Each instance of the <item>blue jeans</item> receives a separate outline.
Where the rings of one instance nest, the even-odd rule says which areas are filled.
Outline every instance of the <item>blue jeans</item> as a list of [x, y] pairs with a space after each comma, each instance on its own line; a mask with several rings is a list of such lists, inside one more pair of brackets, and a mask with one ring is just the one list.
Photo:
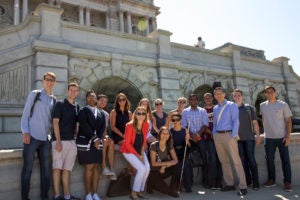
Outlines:
[[283, 142], [283, 138], [278, 139], [274, 139], [266, 138], [265, 141], [265, 148], [267, 165], [268, 173], [268, 179], [276, 181], [274, 157], [275, 158], [276, 147], [278, 147], [280, 155], [284, 180], [282, 181], [291, 183], [291, 168], [289, 154], [288, 146], [285, 146]]
[[207, 155], [207, 172], [206, 172], [208, 179], [208, 186], [211, 187], [222, 187], [222, 180], [223, 178], [221, 165], [216, 151], [215, 145], [213, 140], [205, 140], [206, 151]]
[[257, 164], [255, 158], [255, 141], [253, 140], [239, 140], [238, 143], [238, 147], [239, 153], [243, 166], [246, 179], [247, 185], [253, 184], [253, 186], [258, 187], [259, 187], [258, 169]]
[[21, 177], [21, 190], [22, 200], [26, 200], [30, 199], [28, 197], [30, 189], [30, 182], [33, 165], [34, 164], [35, 152], [37, 152], [38, 157], [40, 166], [40, 170], [41, 194], [41, 199], [43, 200], [48, 199], [48, 193], [50, 185], [50, 165], [49, 158], [51, 150], [51, 143], [48, 141], [41, 141], [37, 140], [32, 137], [30, 139], [30, 144], [24, 144], [23, 155], [23, 165]]

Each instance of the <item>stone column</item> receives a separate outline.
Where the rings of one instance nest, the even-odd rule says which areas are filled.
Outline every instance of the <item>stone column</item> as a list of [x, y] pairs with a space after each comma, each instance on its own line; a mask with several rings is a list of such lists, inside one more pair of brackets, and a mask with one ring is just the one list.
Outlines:
[[147, 17], [145, 18], [146, 26], [146, 36], [149, 35], [149, 17]]
[[124, 32], [124, 12], [123, 11], [119, 11], [119, 18], [120, 32]]
[[85, 7], [81, 6], [79, 8], [79, 23], [80, 25], [84, 25], [84, 8]]
[[28, 0], [23, 0], [22, 13], [22, 20], [23, 22], [25, 18], [28, 13]]
[[132, 34], [132, 26], [131, 17], [131, 13], [129, 12], [127, 12], [127, 25], [128, 33], [131, 34]]
[[108, 10], [105, 14], [105, 20], [106, 24], [104, 25], [106, 25], [106, 29], [109, 30], [110, 29], [110, 25], [109, 21], [110, 23], [109, 18], [109, 14]]
[[156, 18], [152, 18], [151, 22], [152, 32], [156, 30]]
[[89, 26], [90, 26], [90, 15], [91, 9], [87, 7], [86, 10], [86, 25]]
[[20, 3], [19, 0], [14, 0], [14, 25], [18, 25], [20, 22], [20, 11], [19, 7]]

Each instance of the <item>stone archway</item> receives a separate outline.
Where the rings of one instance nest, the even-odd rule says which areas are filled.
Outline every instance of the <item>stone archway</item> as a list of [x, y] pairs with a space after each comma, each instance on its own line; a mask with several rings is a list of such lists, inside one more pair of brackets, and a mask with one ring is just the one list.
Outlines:
[[141, 93], [136, 86], [135, 86], [130, 82], [119, 77], [109, 77], [98, 81], [93, 85], [93, 89], [96, 93], [97, 95], [102, 93], [108, 96], [109, 100], [107, 107], [107, 111], [109, 112], [112, 110], [115, 98], [117, 94], [121, 92], [125, 94], [131, 103], [131, 110], [133, 111], [136, 107], [138, 104], [139, 100], [143, 97]]
[[204, 107], [204, 104], [203, 95], [208, 92], [211, 93], [213, 93], [213, 88], [210, 86], [206, 84], [202, 85], [196, 88], [193, 92], [195, 94], [196, 94], [199, 100], [199, 105], [200, 107]]

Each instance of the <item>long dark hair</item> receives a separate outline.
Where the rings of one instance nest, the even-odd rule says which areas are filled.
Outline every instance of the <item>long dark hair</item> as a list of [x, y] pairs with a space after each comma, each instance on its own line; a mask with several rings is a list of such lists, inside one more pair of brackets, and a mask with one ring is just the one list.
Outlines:
[[162, 132], [166, 130], [169, 132], [169, 137], [166, 143], [166, 146], [168, 150], [169, 148], [169, 151], [174, 144], [173, 139], [173, 138], [170, 131], [166, 126], [162, 126], [159, 131], [158, 134], [158, 142], [160, 142]]
[[123, 97], [126, 101], [124, 109], [125, 113], [126, 112], [130, 111], [130, 108], [131, 104], [128, 99], [126, 95], [123, 93], [119, 93], [116, 97], [114, 103], [114, 108], [117, 112], [120, 111], [120, 106], [118, 100], [119, 102], [120, 97]]

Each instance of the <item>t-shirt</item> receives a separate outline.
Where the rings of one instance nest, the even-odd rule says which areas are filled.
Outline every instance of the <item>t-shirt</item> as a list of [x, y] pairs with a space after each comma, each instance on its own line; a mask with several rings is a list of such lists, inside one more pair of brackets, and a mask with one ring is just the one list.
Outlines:
[[[175, 148], [171, 145], [168, 147], [163, 151], [160, 149], [159, 144], [159, 142], [154, 142], [152, 143], [151, 143], [150, 147], [150, 151], [154, 151], [157, 156], [158, 153], [158, 156], [160, 160], [160, 161], [164, 162], [165, 161], [169, 161], [170, 159], [170, 153], [171, 149]], [[153, 167], [151, 168], [159, 169], [159, 167]], [[156, 146], [157, 144], [158, 146]], [[158, 148], [158, 152], [157, 150]]]
[[[211, 108], [203, 108], [207, 111], [208, 119], [208, 127], [211, 131], [212, 133], [213, 127], [213, 120], [214, 116], [213, 111], [213, 107]], [[206, 134], [204, 135], [205, 139], [206, 140], [212, 140], [212, 135], [210, 134]]]
[[[53, 118], [58, 118], [59, 120], [59, 124], [60, 136], [61, 140], [73, 140], [74, 138], [76, 123], [78, 120], [79, 109], [79, 105], [75, 102], [76, 103], [72, 104], [66, 99], [63, 100], [65, 101], [58, 101], [55, 105], [53, 114]], [[53, 135], [53, 140], [56, 140], [54, 133]]]
[[[240, 123], [238, 132], [240, 140], [255, 140], [255, 134], [253, 129], [252, 122], [253, 120], [257, 120], [257, 117], [254, 111], [254, 108], [249, 105], [246, 105], [246, 107], [243, 103], [239, 108], [239, 121]], [[248, 107], [250, 110], [250, 114], [249, 111], [247, 109]]]
[[277, 100], [277, 101], [273, 103], [269, 103], [269, 101], [266, 101], [260, 104], [260, 112], [263, 116], [263, 120], [265, 135], [266, 138], [281, 138], [285, 137], [286, 131], [286, 125], [285, 118], [293, 116], [288, 104], [280, 100]]

